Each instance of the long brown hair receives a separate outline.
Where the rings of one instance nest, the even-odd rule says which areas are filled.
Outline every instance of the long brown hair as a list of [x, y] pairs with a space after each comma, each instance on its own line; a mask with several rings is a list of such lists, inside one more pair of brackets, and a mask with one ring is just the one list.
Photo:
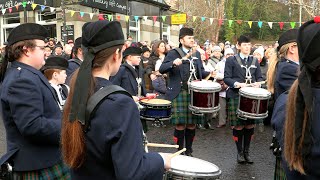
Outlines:
[[[78, 74], [78, 69], [71, 78], [70, 85], [70, 92], [67, 99], [66, 103], [64, 107], [63, 117], [62, 134], [61, 138], [62, 148], [62, 153], [64, 162], [71, 168], [78, 168], [82, 165], [85, 160], [85, 154], [86, 150], [84, 133], [82, 124], [77, 120], [70, 122], [69, 120], [69, 116], [71, 109], [72, 100], [74, 93], [75, 89], [74, 88], [75, 84]], [[107, 59], [118, 49], [122, 50], [122, 45], [105, 49], [101, 51], [96, 54], [92, 64], [92, 69], [100, 68], [105, 64]], [[91, 81], [89, 88], [89, 98], [93, 95], [96, 84], [95, 80], [92, 74], [90, 75]]]
[[267, 79], [266, 77], [267, 83], [267, 87], [268, 91], [269, 91], [273, 94], [274, 94], [274, 90], [275, 80], [276, 72], [277, 68], [276, 68], [279, 61], [276, 53], [274, 49], [273, 51], [274, 51], [271, 55], [268, 60], [269, 61], [267, 73]]
[[159, 53], [158, 47], [159, 48], [161, 43], [165, 43], [163, 44], [166, 45], [165, 41], [161, 40], [157, 41], [156, 41], [152, 47], [152, 51], [155, 55], [159, 57], [160, 54]]
[[[296, 101], [298, 86], [298, 80], [295, 80], [295, 81], [291, 87], [289, 93], [287, 101], [286, 116], [286, 118], [284, 126], [284, 155], [290, 169], [290, 170], [294, 169], [300, 172], [301, 174], [305, 174], [305, 173], [303, 165], [303, 158], [300, 152], [302, 148], [304, 136], [308, 119], [308, 114], [306, 108], [304, 111], [304, 117], [302, 131], [302, 136], [299, 143], [299, 147], [297, 149], [295, 146], [295, 138], [296, 140], [295, 131], [295, 125], [296, 105]], [[298, 152], [295, 150], [298, 149]]]

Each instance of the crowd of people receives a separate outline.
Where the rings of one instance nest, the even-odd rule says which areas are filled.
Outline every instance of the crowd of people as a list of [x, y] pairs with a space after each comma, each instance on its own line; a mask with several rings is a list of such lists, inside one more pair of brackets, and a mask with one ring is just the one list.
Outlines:
[[[149, 130], [146, 120], [140, 117], [138, 101], [156, 94], [156, 98], [170, 101], [172, 106], [170, 123], [174, 125], [173, 140], [179, 146], [178, 150], [187, 149], [182, 154], [193, 157], [193, 142], [196, 135], [196, 129], [209, 129], [230, 127], [236, 147], [236, 161], [240, 164], [251, 164], [255, 161], [250, 155], [250, 146], [254, 133], [256, 124], [272, 124], [275, 134], [271, 147], [276, 157], [275, 172], [275, 179], [319, 179], [320, 136], [317, 130], [319, 116], [316, 109], [319, 105], [318, 101], [319, 67], [318, 59], [320, 55], [316, 49], [318, 43], [320, 27], [318, 20], [305, 22], [299, 29], [292, 29], [283, 33], [275, 44], [269, 46], [257, 45], [253, 46], [249, 37], [244, 35], [239, 36], [234, 44], [228, 41], [219, 43], [209, 42], [201, 43], [194, 39], [195, 35], [191, 28], [184, 27], [179, 30], [179, 41], [176, 45], [165, 40], [133, 42], [131, 37], [124, 38], [120, 23], [113, 21], [101, 21], [86, 23], [83, 27], [81, 36], [74, 41], [70, 39], [63, 45], [52, 38], [46, 40], [47, 32], [43, 26], [32, 23], [23, 24], [13, 29], [8, 38], [6, 47], [1, 49], [1, 101], [3, 121], [7, 132], [7, 153], [0, 159], [0, 164], [9, 163], [14, 166], [13, 176], [17, 178], [100, 179], [161, 179], [165, 170], [171, 167], [170, 162], [172, 157], [167, 154], [145, 152], [143, 146], [143, 134]], [[220, 108], [218, 112], [199, 114], [193, 112], [189, 107], [191, 99], [189, 85], [193, 80], [209, 80], [219, 83], [222, 89], [218, 92]], [[237, 111], [239, 104], [239, 90], [248, 86], [268, 90], [271, 94], [269, 101], [267, 118], [255, 118], [241, 117]], [[98, 95], [103, 98], [97, 99]]]

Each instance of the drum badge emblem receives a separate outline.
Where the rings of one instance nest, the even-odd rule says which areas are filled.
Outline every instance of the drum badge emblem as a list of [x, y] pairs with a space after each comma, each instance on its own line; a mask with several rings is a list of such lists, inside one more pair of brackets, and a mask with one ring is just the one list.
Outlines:
[[252, 113], [256, 113], [257, 109], [257, 104], [258, 104], [257, 100], [253, 100], [252, 103], [252, 107], [251, 111]]
[[212, 100], [213, 102], [212, 98], [213, 99], [211, 94], [208, 94], [207, 97], [207, 107], [212, 107]]

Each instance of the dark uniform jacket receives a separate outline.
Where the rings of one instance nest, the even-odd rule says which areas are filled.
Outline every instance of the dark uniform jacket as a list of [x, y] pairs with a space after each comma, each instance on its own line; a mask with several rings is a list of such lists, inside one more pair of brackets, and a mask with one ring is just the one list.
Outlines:
[[[230, 87], [227, 91], [227, 98], [233, 98], [238, 97], [239, 88], [234, 88], [234, 83], [237, 82], [241, 83], [245, 83], [246, 69], [241, 67], [241, 66], [237, 61], [235, 56], [230, 56], [232, 57], [227, 58], [225, 65], [224, 78], [224, 82]], [[263, 80], [260, 67], [258, 60], [257, 60], [255, 64], [254, 64], [256, 68], [250, 68], [250, 70], [252, 78], [252, 83], [261, 81]], [[251, 64], [253, 60], [253, 56], [249, 56], [247, 65]], [[241, 64], [245, 65], [245, 63], [243, 59]]]
[[[89, 130], [85, 135], [86, 147], [87, 150], [84, 163], [79, 169], [73, 170], [71, 171], [72, 179], [79, 180], [86, 180], [90, 179], [95, 180], [100, 180], [104, 179], [109, 180], [115, 179], [124, 180], [162, 180], [164, 171], [164, 163], [161, 156], [157, 153], [144, 153], [142, 129], [139, 112], [136, 104], [131, 97], [123, 94], [111, 94], [105, 99], [101, 103], [94, 114], [91, 118], [91, 126]], [[97, 83], [96, 90], [112, 84], [110, 81], [102, 78], [97, 78]]]
[[275, 96], [275, 100], [277, 99], [280, 94], [288, 90], [289, 90], [293, 83], [297, 78], [298, 77], [298, 73], [299, 65], [292, 61], [285, 59], [283, 59], [278, 63], [277, 68], [275, 82], [275, 88], [274, 92]]
[[[189, 61], [184, 60], [182, 64], [178, 66], [174, 66], [173, 63], [174, 60], [181, 57], [178, 52], [174, 49], [169, 51], [160, 67], [159, 72], [162, 74], [169, 73], [169, 82], [167, 86], [166, 97], [166, 99], [171, 101], [177, 97], [187, 80], [188, 80], [190, 72], [190, 67], [189, 69], [190, 64]], [[195, 57], [199, 58], [196, 60], [194, 60], [194, 64], [196, 71], [197, 78], [201, 80], [201, 79], [206, 77], [210, 73], [205, 71], [204, 70], [199, 52], [196, 52]], [[183, 54], [186, 55], [185, 51]]]
[[140, 68], [142, 67], [137, 66], [134, 68], [130, 65], [126, 63], [125, 63], [121, 65], [119, 70], [115, 76], [111, 77], [111, 80], [114, 85], [118, 85], [125, 89], [127, 91], [133, 96], [137, 96], [138, 94], [138, 83], [136, 79], [137, 78], [141, 78], [141, 95], [144, 96], [146, 95], [146, 91], [144, 81], [143, 75], [144, 77], [144, 70]]
[[3, 119], [6, 130], [7, 146], [7, 154], [2, 157], [0, 164], [7, 160], [12, 155], [15, 171], [26, 171], [37, 170], [50, 167], [61, 162], [60, 144], [61, 122], [61, 112], [59, 108], [52, 88], [43, 74], [38, 70], [28, 65], [15, 61], [11, 63], [11, 67], [7, 71], [6, 76], [2, 84], [1, 95], [1, 102]]
[[74, 59], [72, 59], [68, 60], [68, 68], [66, 70], [67, 78], [66, 83], [69, 84], [73, 73], [79, 68], [82, 62], [82, 61], [76, 58]]
[[[302, 176], [299, 172], [295, 171], [290, 171], [284, 158], [284, 156], [282, 153], [282, 162], [288, 179], [297, 180], [305, 179], [309, 180], [315, 180], [320, 179], [320, 134], [320, 115], [318, 111], [320, 108], [320, 89], [313, 88], [314, 102], [313, 110], [315, 110], [313, 114], [313, 120], [311, 126], [311, 132], [313, 139], [313, 143], [310, 156], [305, 161], [304, 165], [306, 172], [307, 176]], [[284, 145], [283, 136], [284, 136], [283, 131], [286, 115], [286, 107], [287, 103], [288, 95], [287, 93], [282, 93], [278, 98], [275, 104], [271, 122], [276, 132], [276, 137], [279, 141], [281, 148], [284, 149]]]

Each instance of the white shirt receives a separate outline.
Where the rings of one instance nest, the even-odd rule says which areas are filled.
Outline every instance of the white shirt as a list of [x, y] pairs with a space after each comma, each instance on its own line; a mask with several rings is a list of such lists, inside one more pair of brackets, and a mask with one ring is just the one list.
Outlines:
[[[216, 77], [217, 80], [223, 80], [224, 78], [224, 72], [226, 59], [224, 57], [222, 60], [218, 62], [215, 68], [217, 73], [215, 77]], [[219, 96], [222, 97], [224, 97], [225, 99], [226, 95], [226, 91], [221, 91], [220, 93], [219, 91]]]

